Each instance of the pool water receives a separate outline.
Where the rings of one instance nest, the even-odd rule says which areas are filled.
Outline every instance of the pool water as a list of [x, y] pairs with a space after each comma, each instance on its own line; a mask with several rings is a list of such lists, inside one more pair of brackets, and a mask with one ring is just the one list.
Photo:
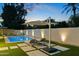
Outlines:
[[33, 39], [25, 36], [11, 36], [9, 37], [8, 38], [8, 42], [23, 42], [28, 40], [32, 40]]

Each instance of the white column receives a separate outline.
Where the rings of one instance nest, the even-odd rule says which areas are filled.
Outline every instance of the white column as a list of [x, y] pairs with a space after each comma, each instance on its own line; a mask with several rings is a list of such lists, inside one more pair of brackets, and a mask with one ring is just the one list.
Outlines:
[[44, 29], [41, 29], [41, 38], [45, 38]]

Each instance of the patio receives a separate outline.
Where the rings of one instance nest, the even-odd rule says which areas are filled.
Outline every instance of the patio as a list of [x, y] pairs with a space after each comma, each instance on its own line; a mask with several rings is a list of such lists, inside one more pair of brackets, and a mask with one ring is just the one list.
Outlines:
[[59, 46], [55, 45], [57, 46], [54, 46], [54, 48], [61, 50], [60, 51], [54, 52], [50, 54], [49, 54], [42, 50], [42, 48], [45, 48], [45, 46], [40, 46], [42, 47], [38, 46], [34, 45], [35, 46], [31, 46], [26, 43], [20, 43], [22, 44], [17, 44], [19, 48], [21, 48], [24, 52], [30, 56], [48, 56], [57, 54], [63, 52], [61, 51], [66, 51], [70, 49], [65, 47]]

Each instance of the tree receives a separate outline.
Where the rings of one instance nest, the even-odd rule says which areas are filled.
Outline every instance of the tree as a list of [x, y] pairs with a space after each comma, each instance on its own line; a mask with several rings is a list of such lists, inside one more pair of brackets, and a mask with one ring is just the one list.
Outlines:
[[2, 15], [1, 15], [3, 20], [4, 20], [2, 24], [4, 26], [10, 28], [19, 29], [20, 28], [24, 28], [26, 26], [22, 25], [25, 21], [25, 15], [27, 14], [27, 10], [25, 9], [24, 8], [24, 4], [22, 3], [5, 3], [3, 7], [3, 10]]
[[[53, 18], [50, 19], [53, 24], [55, 21], [55, 19], [51, 19]], [[47, 22], [49, 22], [49, 19], [44, 20]]]
[[[76, 14], [74, 18], [73, 14], [69, 19], [70, 21], [69, 20], [70, 25], [75, 27], [79, 27], [79, 14]], [[73, 24], [73, 22], [74, 22], [74, 23]]]
[[69, 27], [67, 22], [65, 21], [60, 21], [62, 22], [58, 22], [55, 26], [57, 28]]
[[79, 7], [79, 4], [77, 3], [67, 3], [65, 6], [64, 11], [63, 9], [62, 13], [66, 12], [68, 14], [70, 12], [72, 12], [74, 16], [74, 18], [77, 13], [77, 10], [79, 10], [78, 5]]

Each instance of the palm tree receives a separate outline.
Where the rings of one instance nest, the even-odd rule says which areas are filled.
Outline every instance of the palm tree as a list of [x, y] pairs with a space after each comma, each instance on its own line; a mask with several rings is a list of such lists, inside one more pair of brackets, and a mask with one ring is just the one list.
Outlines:
[[72, 12], [74, 17], [76, 16], [77, 12], [78, 9], [79, 11], [78, 5], [79, 7], [79, 4], [77, 3], [67, 3], [65, 6], [64, 11], [63, 9], [62, 13], [66, 12], [68, 14], [70, 12]]

